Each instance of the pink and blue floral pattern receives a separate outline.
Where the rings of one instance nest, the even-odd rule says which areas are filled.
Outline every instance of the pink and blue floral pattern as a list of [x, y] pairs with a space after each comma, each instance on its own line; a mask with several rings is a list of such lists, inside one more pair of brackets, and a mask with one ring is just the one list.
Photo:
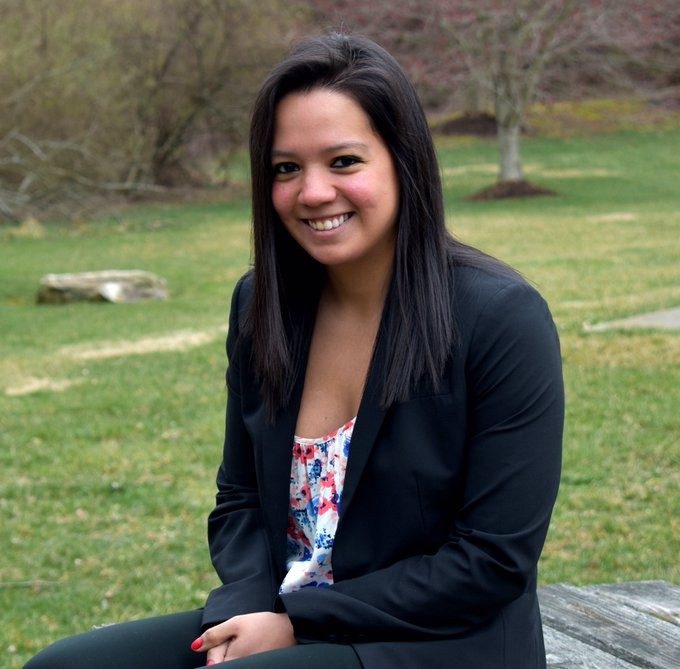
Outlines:
[[280, 587], [280, 593], [292, 592], [304, 587], [327, 587], [333, 583], [333, 575], [331, 557], [334, 540], [352, 433], [356, 419], [354, 418], [334, 432], [320, 439], [310, 439], [295, 437], [294, 441], [290, 481], [290, 505], [288, 523], [287, 564], [288, 571]]

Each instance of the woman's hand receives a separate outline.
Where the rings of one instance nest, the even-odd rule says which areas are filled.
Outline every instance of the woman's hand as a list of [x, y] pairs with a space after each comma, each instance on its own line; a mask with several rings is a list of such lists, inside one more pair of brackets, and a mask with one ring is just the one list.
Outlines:
[[286, 613], [257, 612], [234, 617], [205, 631], [191, 646], [194, 651], [207, 652], [207, 664], [210, 665], [271, 650], [292, 646], [297, 643], [293, 631], [293, 627]]

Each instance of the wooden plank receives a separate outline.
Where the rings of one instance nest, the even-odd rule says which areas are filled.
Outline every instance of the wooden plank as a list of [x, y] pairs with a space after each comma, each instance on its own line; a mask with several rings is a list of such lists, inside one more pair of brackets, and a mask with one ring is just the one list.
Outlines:
[[672, 624], [623, 605], [616, 598], [566, 585], [554, 585], [542, 588], [539, 592], [542, 615], [547, 626], [632, 664], [649, 669], [678, 669], [680, 665], [680, 628]]
[[544, 634], [547, 664], [548, 669], [637, 669], [636, 665], [631, 664], [624, 660], [578, 640], [548, 626], [544, 624]]
[[680, 586], [662, 581], [643, 581], [639, 582], [631, 582], [588, 586], [582, 589], [615, 598], [623, 604], [643, 613], [648, 614], [676, 625], [680, 627]]

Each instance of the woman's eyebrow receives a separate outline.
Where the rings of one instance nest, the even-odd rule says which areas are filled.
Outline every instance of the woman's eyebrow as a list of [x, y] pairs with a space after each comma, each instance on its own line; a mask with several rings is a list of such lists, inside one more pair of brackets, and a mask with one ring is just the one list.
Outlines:
[[[323, 153], [335, 153], [339, 151], [353, 150], [369, 152], [369, 146], [363, 142], [355, 141], [348, 141], [332, 145], [323, 149]], [[271, 154], [272, 158], [288, 157], [292, 157], [296, 155], [295, 152], [274, 148], [273, 147]]]
[[279, 157], [290, 157], [294, 156], [294, 153], [289, 151], [274, 149], [276, 148], [272, 149], [271, 154], [272, 158]]
[[327, 152], [335, 152], [339, 151], [350, 150], [369, 151], [369, 148], [367, 144], [357, 141], [349, 141], [336, 144], [331, 146], [326, 149]]

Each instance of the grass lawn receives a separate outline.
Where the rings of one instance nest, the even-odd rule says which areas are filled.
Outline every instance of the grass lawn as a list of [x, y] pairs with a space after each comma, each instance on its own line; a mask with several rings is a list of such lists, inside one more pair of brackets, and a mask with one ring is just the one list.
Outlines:
[[[37, 239], [0, 230], [0, 651], [7, 667], [19, 667], [32, 653], [52, 640], [99, 624], [200, 606], [216, 581], [207, 553], [204, 522], [214, 500], [213, 478], [220, 458], [224, 404], [223, 334], [231, 289], [249, 261], [249, 216], [247, 202], [148, 206], [121, 211], [117, 216], [78, 225], [53, 225]], [[541, 567], [541, 582], [589, 583], [644, 579], [680, 580], [678, 552], [680, 421], [677, 369], [680, 358], [679, 334], [649, 331], [585, 334], [582, 324], [680, 305], [680, 191], [678, 187], [680, 130], [669, 129], [567, 139], [530, 138], [523, 143], [528, 178], [559, 192], [559, 196], [472, 204], [463, 198], [495, 179], [495, 142], [469, 139], [442, 139], [440, 149], [451, 229], [463, 239], [505, 259], [525, 273], [548, 299], [561, 333], [568, 400], [563, 482]], [[33, 304], [40, 276], [49, 272], [83, 271], [109, 268], [142, 268], [167, 278], [172, 298], [164, 303], [46, 307]], [[159, 337], [183, 341], [198, 333], [204, 337], [202, 346], [154, 352]], [[148, 351], [116, 355], [117, 344], [142, 340]]]

